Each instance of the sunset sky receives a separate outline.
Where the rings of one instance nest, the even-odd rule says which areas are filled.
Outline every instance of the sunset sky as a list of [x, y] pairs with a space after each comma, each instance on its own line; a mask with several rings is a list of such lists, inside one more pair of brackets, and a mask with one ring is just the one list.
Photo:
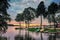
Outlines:
[[[59, 3], [60, 1], [60, 0], [10, 0], [10, 2], [9, 2], [11, 6], [9, 7], [8, 12], [11, 16], [12, 19], [15, 19], [17, 14], [23, 12], [24, 9], [28, 7], [32, 7], [36, 9], [38, 5], [41, 1], [44, 1], [46, 6], [46, 7], [52, 2], [54, 2]], [[38, 18], [32, 23], [36, 23], [37, 21], [36, 20], [40, 21], [39, 20], [39, 18]], [[43, 20], [45, 24], [46, 21]]]

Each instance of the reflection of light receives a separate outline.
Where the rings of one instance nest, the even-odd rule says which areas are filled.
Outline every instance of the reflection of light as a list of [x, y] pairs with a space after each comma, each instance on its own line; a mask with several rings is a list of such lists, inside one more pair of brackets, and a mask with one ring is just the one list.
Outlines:
[[[30, 24], [29, 25], [29, 27], [39, 27], [41, 25], [39, 24]], [[27, 25], [29, 24], [22, 24], [21, 23], [21, 27], [26, 27], [26, 25]], [[13, 24], [16, 25], [20, 25], [18, 24]]]

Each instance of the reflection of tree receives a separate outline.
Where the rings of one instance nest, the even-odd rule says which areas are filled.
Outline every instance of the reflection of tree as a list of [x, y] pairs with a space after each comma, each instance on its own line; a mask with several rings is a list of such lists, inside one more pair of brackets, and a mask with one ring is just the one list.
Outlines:
[[[45, 6], [43, 1], [41, 1], [37, 8], [37, 12], [36, 16], [39, 17], [40, 15], [41, 20], [40, 18], [41, 23], [40, 24], [40, 28], [42, 28], [42, 16], [46, 15], [45, 14]], [[41, 40], [43, 40], [42, 36], [42, 32], [41, 35]]]
[[27, 35], [29, 34], [25, 34], [25, 40], [30, 40], [33, 39], [29, 36]]
[[0, 40], [7, 40], [7, 38], [5, 37], [1, 37], [0, 35]]
[[54, 34], [52, 35], [51, 33], [48, 38], [48, 40], [56, 40], [56, 35]]
[[50, 35], [49, 34], [48, 40], [52, 40], [52, 36]]
[[23, 37], [19, 35], [17, 35], [16, 37], [15, 35], [15, 40], [23, 40]]
[[34, 38], [32, 39], [32, 37], [30, 35], [28, 38], [28, 34], [24, 34], [26, 35], [24, 36], [19, 35], [15, 36], [15, 40], [32, 40], [36, 40]]
[[25, 40], [36, 40], [30, 36], [28, 38], [28, 34], [25, 34]]

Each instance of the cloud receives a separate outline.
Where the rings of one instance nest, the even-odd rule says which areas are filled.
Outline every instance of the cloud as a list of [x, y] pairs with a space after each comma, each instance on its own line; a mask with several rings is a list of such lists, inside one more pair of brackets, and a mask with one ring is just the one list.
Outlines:
[[[25, 0], [17, 1], [15, 0], [14, 2], [10, 3], [12, 8], [15, 9], [16, 9], [20, 10], [18, 9], [23, 10], [24, 8], [31, 7], [37, 8], [37, 7], [40, 2], [40, 1], [44, 1], [46, 0]], [[11, 1], [12, 1], [13, 0], [11, 0]]]
[[[25, 7], [27, 6], [28, 7], [28, 6], [33, 6], [34, 7], [34, 5], [38, 5], [40, 3], [40, 1], [42, 1], [42, 0], [22, 0], [22, 1], [16, 1], [16, 2], [12, 2], [12, 3], [10, 3], [12, 7], [16, 7], [17, 6], [18, 7], [24, 6]], [[44, 1], [44, 0], [43, 1]]]
[[[9, 13], [10, 11], [10, 15], [13, 16], [14, 16], [14, 19], [16, 17], [17, 13], [21, 12], [19, 13], [23, 12], [24, 9], [28, 7], [32, 7], [36, 9], [39, 3], [42, 1], [46, 2], [47, 3], [44, 3], [48, 5], [51, 1], [52, 0], [45, 1], [47, 0], [11, 0], [10, 4], [11, 6], [8, 11]], [[11, 14], [13, 13], [14, 15]], [[15, 13], [16, 14], [14, 14], [14, 13]]]

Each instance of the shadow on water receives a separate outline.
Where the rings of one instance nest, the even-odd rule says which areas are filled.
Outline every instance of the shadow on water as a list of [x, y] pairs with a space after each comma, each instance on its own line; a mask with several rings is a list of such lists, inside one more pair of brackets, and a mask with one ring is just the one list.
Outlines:
[[52, 34], [54, 35], [50, 34], [48, 38], [48, 40], [56, 40], [56, 34]]
[[27, 35], [27, 34], [24, 36], [19, 35], [15, 36], [15, 40], [36, 40], [30, 36]]
[[[31, 33], [30, 31], [29, 34], [28, 33], [27, 31], [26, 34], [23, 36], [19, 34], [15, 36], [14, 40], [42, 40], [40, 39], [42, 37], [38, 36], [40, 37], [37, 36], [41, 33], [37, 33], [33, 32], [35, 33], [32, 32], [32, 35], [33, 36], [29, 35]], [[47, 40], [46, 39], [47, 38], [47, 39], [48, 40], [56, 40], [56, 34], [49, 34], [48, 37], [44, 36], [46, 35], [43, 33], [44, 35], [42, 36], [46, 37], [46, 38], [43, 38], [43, 40]], [[34, 36], [33, 38], [34, 34], [36, 35], [35, 39]], [[59, 40], [58, 38], [57, 40]], [[38, 38], [39, 39], [37, 39], [37, 38]]]
[[60, 34], [56, 33], [52, 33], [54, 34], [50, 34], [48, 38], [48, 40], [60, 40]]
[[[6, 31], [7, 30], [6, 27], [2, 27], [2, 28], [0, 28], [0, 40], [7, 40], [7, 37], [4, 37], [2, 35], [8, 31]], [[1, 26], [0, 26], [1, 27]]]
[[[25, 30], [25, 29], [20, 30], [20, 33], [19, 30], [15, 30], [16, 27], [8, 27], [8, 29], [6, 33], [2, 34], [2, 36], [0, 36], [0, 40], [41, 40], [40, 32], [39, 33], [36, 33], [36, 32], [30, 32], [31, 31]], [[55, 38], [55, 35], [52, 35], [52, 34], [50, 35], [48, 33], [42, 33], [43, 35], [42, 36], [43, 36], [43, 40], [55, 40], [56, 39], [56, 40], [60, 40], [60, 38], [59, 39], [58, 38], [57, 39]], [[28, 35], [28, 34], [30, 34]], [[11, 29], [11, 30], [10, 29]], [[29, 33], [28, 33], [29, 32]], [[10, 38], [9, 38], [10, 37]], [[55, 39], [54, 38], [55, 38]]]
[[25, 40], [35, 40], [35, 39], [31, 37], [31, 36], [26, 34], [25, 36]]
[[[29, 35], [29, 31], [28, 32], [25, 30], [26, 32], [25, 32], [25, 35], [23, 34], [24, 36], [21, 35], [21, 30], [19, 30], [19, 34], [15, 36], [15, 40], [36, 40]], [[24, 29], [23, 30], [24, 30]], [[24, 32], [23, 33], [24, 33]]]
[[16, 37], [15, 35], [15, 40], [23, 40], [23, 37], [19, 35], [17, 35]]
[[0, 35], [0, 40], [7, 40], [7, 37], [1, 37]]
[[0, 31], [0, 40], [7, 40], [7, 37], [3, 37], [2, 34], [6, 33], [5, 29], [4, 31]]

